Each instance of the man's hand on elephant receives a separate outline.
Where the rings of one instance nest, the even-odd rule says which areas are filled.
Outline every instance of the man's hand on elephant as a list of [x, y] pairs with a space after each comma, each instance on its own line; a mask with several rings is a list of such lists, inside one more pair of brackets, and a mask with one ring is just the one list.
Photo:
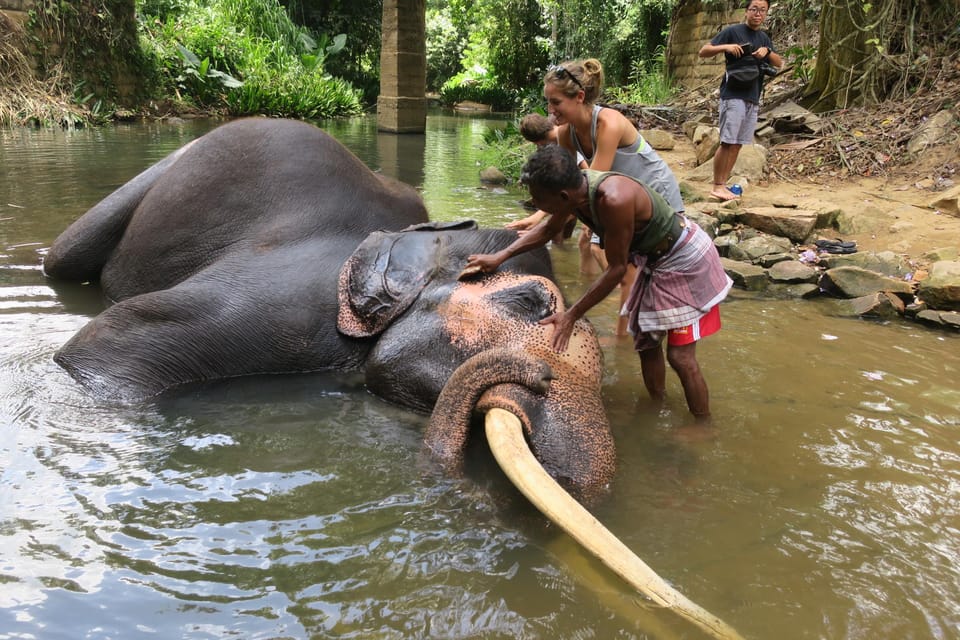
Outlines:
[[575, 324], [575, 320], [572, 315], [567, 312], [558, 312], [539, 321], [539, 325], [544, 325], [553, 324], [554, 332], [551, 340], [553, 349], [558, 352], [563, 352], [567, 349]]
[[496, 270], [502, 262], [496, 254], [475, 254], [469, 256], [466, 265], [457, 278], [460, 279], [482, 273], [488, 273]]

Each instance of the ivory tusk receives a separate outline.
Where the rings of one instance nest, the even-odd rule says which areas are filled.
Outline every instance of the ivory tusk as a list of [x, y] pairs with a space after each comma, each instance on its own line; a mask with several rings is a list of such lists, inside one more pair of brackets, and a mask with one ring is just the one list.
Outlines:
[[687, 598], [668, 584], [551, 478], [531, 453], [524, 437], [520, 420], [508, 411], [493, 407], [485, 416], [485, 430], [489, 445], [500, 467], [518, 489], [546, 516], [620, 577], [657, 605], [672, 610], [715, 638], [727, 640], [743, 640], [742, 636], [724, 622]]

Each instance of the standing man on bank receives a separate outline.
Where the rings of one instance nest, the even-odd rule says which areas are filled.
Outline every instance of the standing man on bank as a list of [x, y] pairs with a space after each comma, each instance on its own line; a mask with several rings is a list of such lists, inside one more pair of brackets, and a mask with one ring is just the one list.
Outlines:
[[766, 32], [760, 30], [769, 10], [769, 0], [747, 0], [745, 21], [725, 28], [700, 49], [699, 58], [711, 58], [722, 52], [725, 56], [726, 72], [721, 83], [719, 111], [720, 145], [713, 159], [713, 186], [710, 195], [723, 201], [733, 200], [738, 197], [725, 185], [729, 179], [741, 148], [745, 144], [752, 144], [759, 113], [759, 107], [764, 75], [761, 64], [771, 65], [778, 70], [782, 67], [783, 61], [773, 48], [773, 44]]

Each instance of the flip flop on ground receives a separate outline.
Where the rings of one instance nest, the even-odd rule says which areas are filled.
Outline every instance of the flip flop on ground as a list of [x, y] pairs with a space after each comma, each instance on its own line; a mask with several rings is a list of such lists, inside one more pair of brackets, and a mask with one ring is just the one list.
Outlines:
[[822, 240], [816, 240], [814, 243], [820, 251], [822, 251], [833, 254], [850, 254], [857, 253], [856, 242], [849, 241], [821, 239]]

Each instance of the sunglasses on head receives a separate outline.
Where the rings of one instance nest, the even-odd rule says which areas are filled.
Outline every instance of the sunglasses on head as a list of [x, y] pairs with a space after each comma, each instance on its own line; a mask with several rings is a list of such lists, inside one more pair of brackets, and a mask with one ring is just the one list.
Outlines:
[[556, 78], [562, 80], [569, 77], [580, 89], [585, 92], [585, 88], [582, 84], [571, 71], [560, 65], [551, 65], [548, 69], [548, 71], [553, 73]]

